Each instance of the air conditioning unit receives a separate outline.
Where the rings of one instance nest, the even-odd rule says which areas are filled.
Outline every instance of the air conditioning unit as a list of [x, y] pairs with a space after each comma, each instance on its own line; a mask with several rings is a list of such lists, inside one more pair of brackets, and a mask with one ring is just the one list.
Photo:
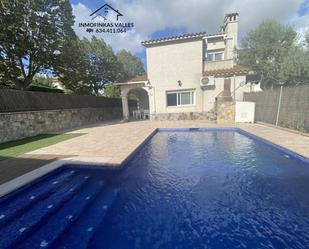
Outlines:
[[213, 77], [209, 77], [210, 76], [206, 77], [201, 77], [200, 82], [200, 86], [202, 87], [211, 86], [215, 85], [215, 78]]

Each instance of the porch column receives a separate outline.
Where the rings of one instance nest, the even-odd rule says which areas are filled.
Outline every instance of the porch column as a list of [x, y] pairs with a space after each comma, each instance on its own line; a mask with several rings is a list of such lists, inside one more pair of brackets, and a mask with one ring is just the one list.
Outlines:
[[128, 121], [129, 119], [129, 112], [128, 99], [127, 94], [124, 90], [124, 93], [123, 91], [121, 95], [122, 99], [122, 105], [123, 115], [123, 119], [124, 121]]

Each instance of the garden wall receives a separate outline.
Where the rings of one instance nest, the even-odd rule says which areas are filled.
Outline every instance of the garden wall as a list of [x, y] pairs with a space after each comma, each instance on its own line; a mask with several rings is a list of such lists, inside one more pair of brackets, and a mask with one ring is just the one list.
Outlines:
[[110, 107], [106, 108], [87, 108], [73, 109], [57, 110], [35, 111], [20, 112], [0, 113], [0, 143], [37, 135], [56, 132], [63, 130], [82, 126], [84, 125], [93, 124], [97, 122], [108, 120], [119, 119], [122, 117], [122, 109], [118, 107]]
[[269, 90], [261, 92], [247, 93], [244, 94], [244, 101], [251, 101], [256, 103], [255, 120], [272, 124], [276, 125], [277, 115], [278, 117], [278, 125], [284, 127], [289, 128], [303, 132], [309, 132], [309, 85], [301, 85], [303, 86], [285, 87], [282, 88], [282, 95], [280, 101], [280, 89]]
[[[120, 99], [112, 99], [100, 97], [88, 96], [69, 95], [49, 93], [26, 92], [11, 90], [0, 90], [0, 143], [19, 139], [34, 136], [39, 134], [54, 133], [67, 129], [79, 127], [103, 121], [121, 119], [122, 117], [122, 105]], [[134, 101], [129, 101], [131, 106], [137, 105]]]
[[65, 109], [88, 108], [90, 107], [95, 108], [103, 107], [101, 108], [110, 107], [121, 107], [122, 103], [120, 98], [111, 98], [72, 94], [69, 95], [58, 93], [37, 92], [0, 89], [0, 113], [5, 112], [35, 111], [42, 110], [54, 110]]
[[163, 121], [172, 120], [176, 121], [177, 120], [204, 120], [215, 121], [216, 118], [213, 112], [181, 112], [179, 113], [163, 113], [151, 114], [150, 116], [150, 120]]

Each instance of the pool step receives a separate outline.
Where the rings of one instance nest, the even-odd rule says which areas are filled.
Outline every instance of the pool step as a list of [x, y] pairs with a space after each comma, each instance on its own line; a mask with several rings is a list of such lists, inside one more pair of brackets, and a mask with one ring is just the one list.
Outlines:
[[27, 212], [23, 214], [19, 217], [4, 226], [0, 226], [0, 234], [4, 234], [7, 236], [1, 236], [0, 243], [0, 249], [11, 248], [15, 248], [14, 245], [30, 235], [33, 231], [43, 223], [47, 221], [49, 216], [55, 212], [81, 188], [89, 179], [84, 176], [78, 176], [73, 178], [67, 183], [58, 190], [43, 201], [37, 203]]
[[0, 226], [5, 224], [12, 219], [15, 218], [23, 213], [25, 213], [28, 208], [32, 206], [36, 203], [46, 198], [54, 192], [71, 177], [73, 176], [75, 172], [74, 170], [70, 170], [54, 177], [52, 177], [31, 187], [31, 191], [23, 191], [18, 195], [14, 198], [10, 198], [8, 201], [4, 201], [1, 205], [0, 212]]
[[57, 244], [56, 248], [77, 249], [75, 248], [82, 249], [86, 249], [94, 234], [96, 230], [99, 226], [103, 220], [107, 212], [119, 193], [119, 189], [115, 187], [108, 187], [101, 192], [96, 198], [89, 208], [71, 228], [66, 234], [68, 235], [59, 243]]
[[92, 201], [102, 189], [103, 185], [103, 181], [90, 181], [83, 189], [69, 201], [60, 209], [54, 215], [49, 218], [48, 222], [42, 226], [29, 238], [24, 242], [19, 245], [18, 248], [28, 249], [43, 248], [49, 248], [53, 247], [58, 238], [65, 233], [76, 220], [81, 216], [83, 212], [86, 212], [87, 208], [91, 205]]

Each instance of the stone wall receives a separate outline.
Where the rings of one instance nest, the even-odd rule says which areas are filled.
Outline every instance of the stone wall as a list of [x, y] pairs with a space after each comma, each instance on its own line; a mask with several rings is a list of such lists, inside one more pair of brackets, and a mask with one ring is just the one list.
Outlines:
[[171, 120], [207, 120], [215, 122], [216, 121], [220, 124], [227, 124], [234, 123], [235, 121], [235, 103], [233, 102], [217, 102], [215, 107], [213, 111], [205, 112], [191, 112], [171, 113], [167, 113], [151, 114], [150, 116], [150, 120], [162, 121]]
[[216, 107], [217, 109], [217, 123], [219, 124], [223, 124], [234, 123], [235, 121], [235, 104], [232, 102], [218, 102]]
[[214, 113], [212, 112], [183, 112], [181, 113], [169, 113], [151, 114], [150, 116], [150, 120], [156, 120], [160, 121], [171, 120], [206, 120], [215, 121], [216, 117]]
[[66, 129], [74, 128], [106, 120], [121, 119], [122, 117], [122, 109], [119, 107], [106, 107], [104, 108], [89, 108], [69, 109], [57, 110], [35, 111], [20, 112], [0, 113], [0, 143], [37, 135], [56, 132]]

